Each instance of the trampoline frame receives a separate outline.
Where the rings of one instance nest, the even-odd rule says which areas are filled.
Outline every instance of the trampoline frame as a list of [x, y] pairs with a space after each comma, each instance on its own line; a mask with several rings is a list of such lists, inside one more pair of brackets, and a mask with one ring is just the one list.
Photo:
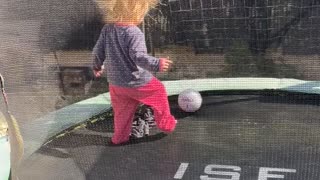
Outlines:
[[[65, 130], [80, 123], [84, 122], [94, 116], [107, 111], [111, 108], [111, 103], [109, 93], [101, 94], [95, 97], [81, 101], [50, 113], [45, 116], [35, 120], [34, 123], [26, 125], [25, 129], [35, 128], [34, 126], [40, 127], [37, 132], [32, 131], [26, 132], [24, 142], [25, 140], [25, 150], [24, 159], [27, 159], [41, 147], [46, 142], [52, 137]], [[320, 94], [320, 81], [306, 81], [294, 79], [261, 78], [218, 78], [214, 79], [199, 79], [187, 80], [167, 81], [163, 81], [169, 96], [177, 95], [184, 90], [191, 88], [200, 92], [207, 91], [222, 91], [233, 90], [248, 91], [253, 90], [257, 91], [264, 90], [278, 90], [290, 92], [295, 92], [311, 94]], [[0, 166], [9, 169], [10, 163], [3, 162]], [[5, 180], [8, 175], [4, 174], [0, 174], [0, 180]], [[3, 143], [0, 143], [1, 153], [3, 149]], [[28, 139], [28, 137], [33, 137], [33, 139]], [[34, 136], [39, 139], [34, 140]], [[6, 154], [3, 156], [7, 156], [10, 154]]]

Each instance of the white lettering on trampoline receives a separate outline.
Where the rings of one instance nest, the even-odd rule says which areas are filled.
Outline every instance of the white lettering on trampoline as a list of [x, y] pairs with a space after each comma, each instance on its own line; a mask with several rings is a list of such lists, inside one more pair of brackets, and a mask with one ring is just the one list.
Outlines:
[[[205, 175], [200, 175], [200, 180], [240, 180], [241, 171], [241, 167], [237, 166], [226, 165], [222, 165], [210, 164], [205, 167], [204, 171]], [[258, 179], [256, 180], [262, 180], [281, 179], [285, 179], [285, 175], [283, 174], [278, 174], [281, 173], [297, 173], [296, 169], [273, 168], [266, 167], [260, 167], [259, 170]], [[174, 179], [183, 179], [184, 176], [189, 166], [189, 163], [181, 163], [174, 177]]]
[[178, 170], [175, 175], [174, 178], [175, 179], [182, 179], [184, 175], [184, 174], [186, 171], [189, 165], [189, 163], [181, 163]]
[[284, 179], [284, 175], [283, 174], [279, 175], [281, 174], [272, 174], [269, 172], [279, 172], [292, 173], [296, 173], [296, 170], [295, 169], [291, 169], [275, 168], [261, 167], [259, 170], [259, 175], [258, 180], [267, 180], [271, 178], [276, 178], [280, 179], [278, 178]]
[[[213, 165], [208, 165], [206, 166], [204, 172], [209, 175], [205, 175], [201, 175], [200, 178], [202, 180], [239, 180], [240, 178], [240, 174], [241, 168], [237, 166], [218, 165], [211, 164]], [[210, 174], [211, 175], [224, 176], [224, 178], [217, 178], [209, 177]], [[231, 171], [215, 171], [219, 169], [222, 170], [233, 170]]]

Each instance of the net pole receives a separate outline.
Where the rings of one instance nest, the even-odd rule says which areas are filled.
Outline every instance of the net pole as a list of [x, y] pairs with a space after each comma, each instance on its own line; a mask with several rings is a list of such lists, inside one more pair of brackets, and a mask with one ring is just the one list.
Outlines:
[[17, 173], [20, 164], [24, 153], [24, 147], [23, 140], [18, 122], [17, 121], [11, 114], [9, 110], [8, 98], [6, 93], [5, 90], [4, 82], [4, 78], [0, 73], [0, 85], [1, 91], [5, 104], [6, 109], [4, 113], [3, 113], [7, 122], [8, 126], [8, 130], [10, 147], [10, 159], [11, 171], [10, 176], [11, 180], [19, 180]]

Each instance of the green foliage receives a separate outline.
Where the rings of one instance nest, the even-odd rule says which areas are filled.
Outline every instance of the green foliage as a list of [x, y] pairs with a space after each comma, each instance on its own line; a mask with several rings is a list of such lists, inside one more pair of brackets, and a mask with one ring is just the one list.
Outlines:
[[253, 58], [252, 57], [247, 43], [240, 41], [236, 41], [231, 48], [225, 55], [225, 66], [222, 72], [223, 77], [224, 76], [231, 77], [239, 77], [244, 76], [246, 77], [255, 76], [257, 71], [255, 63]]
[[232, 46], [230, 50], [226, 53], [225, 58], [225, 66], [222, 71], [221, 75], [225, 77], [264, 77], [287, 78], [296, 78], [298, 79], [304, 76], [298, 72], [296, 68], [292, 65], [285, 64], [284, 60], [282, 57], [274, 59], [270, 57], [264, 53], [256, 54], [252, 54], [247, 43], [240, 41], [236, 41]]
[[[284, 59], [281, 57], [280, 57], [276, 59], [272, 59], [268, 57], [264, 56], [257, 56], [256, 59], [256, 64], [258, 72], [258, 76], [267, 77], [286, 78], [291, 78], [302, 79], [303, 77], [303, 75], [299, 73], [295, 66], [287, 64], [285, 64]], [[275, 61], [277, 62], [279, 63], [275, 63]]]

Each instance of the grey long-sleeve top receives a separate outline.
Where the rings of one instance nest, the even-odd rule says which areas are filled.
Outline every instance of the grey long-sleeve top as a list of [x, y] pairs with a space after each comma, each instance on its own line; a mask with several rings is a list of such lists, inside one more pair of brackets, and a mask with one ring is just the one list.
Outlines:
[[99, 71], [104, 64], [107, 75], [108, 82], [113, 85], [124, 87], [137, 87], [142, 86], [148, 83], [153, 77], [152, 72], [158, 72], [160, 69], [160, 62], [159, 58], [156, 58], [147, 54], [147, 49], [146, 47], [144, 35], [140, 29], [136, 26], [120, 26], [113, 24], [108, 24], [103, 27], [100, 36], [93, 50], [94, 61], [93, 62], [93, 68]]

